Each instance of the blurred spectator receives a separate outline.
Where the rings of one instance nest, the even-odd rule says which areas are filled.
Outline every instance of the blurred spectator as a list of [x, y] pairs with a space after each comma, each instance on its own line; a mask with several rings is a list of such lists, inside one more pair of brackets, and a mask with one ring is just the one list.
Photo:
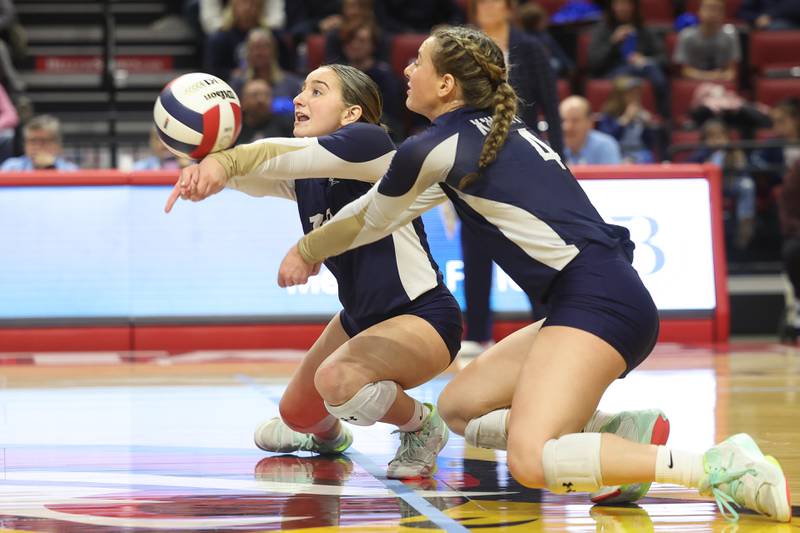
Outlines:
[[16, 99], [22, 97], [25, 89], [25, 84], [20, 75], [14, 66], [8, 47], [5, 42], [0, 41], [0, 84], [4, 87], [11, 98]]
[[264, 79], [254, 79], [247, 82], [243, 87], [241, 100], [242, 110], [242, 128], [236, 144], [244, 144], [268, 137], [291, 137], [293, 132], [293, 115], [272, 113], [272, 97], [270, 85]]
[[23, 60], [27, 55], [27, 37], [24, 28], [19, 24], [14, 6], [12, 0], [0, 0], [0, 38], [9, 45], [14, 56], [18, 60]]
[[615, 77], [621, 75], [628, 75], [646, 78], [650, 81], [657, 97], [658, 112], [664, 116], [669, 116], [667, 79], [663, 70], [667, 60], [661, 39], [645, 26], [641, 13], [640, 0], [612, 0], [606, 8], [603, 21], [596, 25], [591, 35], [588, 53], [588, 66], [592, 75], [602, 77]]
[[748, 246], [754, 233], [755, 223], [756, 186], [754, 180], [747, 172], [747, 158], [741, 149], [725, 149], [731, 141], [730, 133], [724, 122], [712, 118], [703, 125], [701, 136], [704, 147], [690, 155], [689, 161], [700, 163], [711, 162], [723, 170], [723, 217], [725, 229], [725, 240], [729, 250], [742, 251]]
[[673, 62], [682, 66], [681, 75], [691, 79], [713, 81], [734, 81], [741, 54], [738, 36], [734, 26], [724, 23], [725, 13], [725, 0], [701, 0], [699, 11], [699, 25], [686, 28], [679, 33], [673, 57]]
[[796, 161], [788, 170], [785, 176], [777, 198], [778, 208], [781, 230], [783, 237], [782, 256], [785, 270], [793, 288], [795, 307], [792, 311], [793, 318], [788, 325], [794, 329], [795, 337], [800, 333], [800, 161]]
[[302, 80], [297, 76], [284, 70], [280, 66], [277, 58], [276, 41], [271, 31], [263, 28], [254, 28], [247, 36], [245, 62], [233, 75], [230, 84], [236, 93], [240, 95], [244, 84], [251, 79], [262, 79], [268, 82], [272, 90], [273, 99], [284, 99], [288, 107], [292, 109], [291, 101], [300, 91]]
[[377, 24], [374, 11], [373, 0], [342, 0], [342, 23], [337, 28], [326, 33], [325, 58], [325, 63], [342, 63], [346, 61], [344, 50], [344, 41], [346, 36], [350, 38], [355, 27], [366, 23], [373, 25], [373, 55], [380, 61], [389, 61], [391, 43]]
[[637, 78], [626, 76], [615, 77], [613, 91], [604, 107], [602, 115], [598, 123], [597, 129], [614, 137], [619, 143], [623, 160], [629, 163], [640, 164], [654, 162], [653, 148], [655, 144], [655, 123], [651, 114], [642, 106], [641, 95], [641, 88], [642, 82]]
[[[237, 5], [236, 0], [200, 0], [200, 17], [203, 30], [206, 35], [211, 35], [220, 30], [229, 29], [233, 25], [242, 23], [236, 11], [244, 9], [244, 4]], [[286, 11], [284, 7], [284, 0], [255, 0], [252, 4], [247, 6], [247, 16], [251, 18], [247, 23], [253, 27], [257, 26], [274, 29], [281, 29], [284, 25], [286, 18]], [[286, 0], [291, 3], [296, 0]]]
[[575, 69], [575, 64], [558, 43], [547, 31], [548, 21], [548, 16], [546, 11], [536, 2], [529, 2], [520, 6], [518, 12], [520, 24], [526, 33], [538, 39], [545, 49], [549, 54], [549, 61], [554, 73], [558, 76], [569, 76]]
[[781, 101], [772, 109], [771, 114], [773, 129], [776, 134], [775, 140], [781, 140], [791, 144], [781, 147], [771, 147], [754, 150], [751, 156], [751, 162], [755, 168], [768, 174], [773, 178], [771, 182], [776, 183], [783, 174], [785, 169], [793, 167], [800, 159], [800, 100], [796, 98]]
[[[205, 66], [209, 72], [223, 79], [229, 79], [232, 71], [239, 66], [239, 61], [243, 54], [240, 54], [240, 47], [245, 41], [250, 31], [256, 28], [270, 28], [271, 21], [268, 15], [276, 5], [280, 6], [281, 17], [283, 17], [282, 0], [230, 0], [230, 4], [223, 10], [220, 27], [208, 34], [205, 53]], [[216, 5], [219, 0], [204, 0], [201, 4], [201, 17], [206, 7], [206, 1]]]
[[14, 144], [15, 130], [19, 122], [19, 117], [16, 109], [7, 94], [4, 88], [0, 84], [0, 162], [4, 161], [14, 154]]
[[745, 20], [757, 29], [768, 30], [774, 30], [795, 29], [800, 28], [800, 1], [796, 0], [744, 0], [738, 14], [739, 18]]
[[61, 157], [63, 149], [60, 124], [57, 118], [49, 115], [41, 115], [31, 119], [23, 128], [24, 144], [25, 155], [18, 157], [12, 157], [3, 162], [0, 171], [20, 171], [52, 169], [69, 171], [78, 169], [77, 165]]
[[160, 139], [154, 126], [150, 131], [149, 144], [151, 155], [138, 160], [133, 163], [132, 170], [135, 171], [160, 170], [173, 170], [182, 168], [192, 163], [189, 159], [177, 156], [167, 149], [163, 142]]
[[383, 98], [383, 111], [382, 122], [388, 126], [396, 140], [402, 140], [403, 136], [401, 117], [403, 106], [403, 100], [401, 90], [401, 81], [392, 70], [389, 64], [376, 58], [375, 51], [380, 41], [380, 30], [372, 19], [361, 19], [351, 23], [345, 23], [341, 30], [342, 45], [344, 57], [342, 62], [357, 68], [365, 73], [376, 82]]
[[339, 28], [343, 19], [341, 12], [342, 8], [342, 0], [287, 0], [286, 5], [286, 28], [296, 43], [303, 42], [308, 34], [324, 34]]
[[463, 15], [461, 11], [453, 0], [375, 0], [375, 11], [379, 26], [389, 33], [429, 33], [432, 27], [443, 24], [458, 24], [463, 22]]
[[[549, 63], [547, 52], [538, 40], [511, 25], [515, 0], [476, 0], [470, 4], [469, 19], [490, 37], [502, 50], [509, 66], [509, 82], [516, 91], [520, 101], [518, 114], [527, 125], [540, 131], [545, 130], [547, 139], [552, 148], [559, 154], [563, 154], [563, 140], [557, 106], [558, 96], [556, 81]], [[539, 127], [539, 115], [544, 117], [547, 127]]]
[[564, 152], [567, 164], [618, 164], [622, 162], [619, 145], [615, 138], [607, 134], [594, 130], [589, 101], [583, 97], [574, 95], [563, 100], [560, 105], [560, 112], [565, 145]]
[[735, 91], [715, 83], [706, 82], [698, 85], [693, 94], [690, 106], [689, 114], [694, 122], [698, 125], [702, 125], [707, 119], [716, 118], [739, 131], [744, 139], [753, 139], [756, 128], [769, 127], [771, 123], [768, 113], [769, 109], [762, 104], [749, 102]]

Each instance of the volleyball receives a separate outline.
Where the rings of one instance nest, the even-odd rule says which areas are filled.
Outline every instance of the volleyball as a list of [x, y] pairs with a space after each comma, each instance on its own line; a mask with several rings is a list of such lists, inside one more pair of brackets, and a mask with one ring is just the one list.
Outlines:
[[231, 87], [223, 80], [213, 75], [198, 72], [181, 75], [173, 80], [164, 87], [155, 103], [154, 110], [154, 120], [157, 132], [161, 140], [168, 149], [177, 156], [197, 160], [201, 159], [210, 153], [229, 148], [235, 141], [241, 129], [241, 110], [238, 97]]

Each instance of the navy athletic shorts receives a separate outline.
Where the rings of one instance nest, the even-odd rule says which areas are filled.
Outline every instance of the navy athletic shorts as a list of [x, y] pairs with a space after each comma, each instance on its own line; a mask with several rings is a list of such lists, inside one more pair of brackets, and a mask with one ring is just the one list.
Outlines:
[[461, 311], [457, 302], [448, 289], [443, 285], [439, 285], [423, 294], [404, 306], [393, 309], [386, 314], [355, 318], [348, 314], [346, 310], [340, 311], [340, 319], [343, 329], [351, 338], [372, 326], [393, 317], [403, 315], [415, 315], [427, 321], [439, 334], [446, 345], [452, 362], [460, 348], [463, 327]]
[[548, 315], [542, 327], [557, 325], [573, 327], [596, 335], [614, 347], [623, 356], [627, 367], [622, 377], [639, 365], [650, 353], [655, 345], [659, 329], [658, 312], [650, 294], [622, 250], [609, 248], [598, 244], [589, 244], [557, 275], [547, 297]]

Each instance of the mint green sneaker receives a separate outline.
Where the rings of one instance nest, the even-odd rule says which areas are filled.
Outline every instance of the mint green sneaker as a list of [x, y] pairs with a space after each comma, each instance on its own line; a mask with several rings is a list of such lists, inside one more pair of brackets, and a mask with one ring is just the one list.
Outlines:
[[324, 455], [341, 454], [351, 446], [353, 439], [352, 434], [346, 426], [341, 425], [341, 433], [339, 438], [331, 442], [321, 442], [316, 440], [313, 435], [297, 432], [288, 427], [278, 416], [258, 425], [254, 435], [254, 441], [257, 447], [268, 452], [290, 453], [298, 451], [306, 451]]
[[722, 515], [730, 521], [737, 521], [739, 516], [734, 506], [742, 506], [780, 522], [789, 522], [791, 518], [791, 503], [788, 483], [778, 462], [774, 457], [764, 455], [755, 442], [749, 435], [743, 433], [732, 436], [707, 451], [703, 457], [706, 476], [700, 482], [698, 489], [701, 495], [714, 497]]
[[[648, 409], [650, 410], [624, 411], [614, 414], [607, 414], [597, 411], [586, 426], [584, 432], [612, 433], [625, 439], [645, 444], [653, 444], [662, 445], [667, 443], [670, 427], [667, 417], [660, 409]], [[648, 491], [652, 483], [634, 483], [617, 486], [602, 487], [591, 495], [591, 502], [598, 504], [610, 504], [629, 503], [641, 499]]]
[[394, 458], [389, 464], [387, 470], [387, 478], [396, 479], [402, 479], [430, 477], [435, 473], [437, 467], [436, 462], [438, 454], [448, 441], [449, 430], [433, 404], [425, 403], [431, 411], [419, 430], [412, 432], [406, 432], [394, 431], [400, 434], [401, 444]]

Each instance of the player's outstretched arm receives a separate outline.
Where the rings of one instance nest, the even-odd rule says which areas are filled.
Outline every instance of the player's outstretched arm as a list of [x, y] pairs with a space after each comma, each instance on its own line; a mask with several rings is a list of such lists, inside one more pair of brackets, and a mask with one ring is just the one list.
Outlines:
[[354, 131], [338, 130], [332, 134], [320, 137], [288, 138], [268, 138], [209, 155], [225, 168], [229, 176], [245, 177], [249, 179], [266, 181], [323, 178], [332, 178], [365, 181], [373, 183], [386, 173], [395, 151], [390, 139], [383, 135], [377, 137], [371, 128], [359, 128]]
[[[396, 229], [407, 224], [434, 206], [443, 204], [447, 198], [440, 186], [436, 184], [430, 187], [414, 200], [412, 204], [400, 215], [378, 233], [365, 232], [361, 234], [361, 238], [371, 242], [378, 239], [382, 235], [387, 235]], [[297, 244], [288, 251], [279, 268], [278, 277], [278, 286], [286, 287], [305, 284], [310, 276], [317, 275], [319, 262], [315, 263], [306, 260], [301, 254]], [[366, 194], [359, 199], [366, 203]], [[365, 244], [367, 242], [361, 242], [357, 245]], [[336, 219], [335, 216], [329, 223]], [[355, 205], [353, 201], [350, 205]]]
[[[406, 140], [399, 148], [386, 175], [364, 195], [345, 206], [327, 223], [307, 234], [298, 243], [298, 252], [307, 263], [313, 264], [346, 251], [375, 241], [389, 234], [399, 227], [404, 220], [404, 213], [421, 197], [436, 191], [430, 187], [444, 181], [454, 164], [458, 138], [457, 134], [442, 140], [436, 137], [427, 138], [423, 136]], [[436, 194], [438, 200], [443, 201], [443, 194], [440, 190]], [[439, 203], [428, 204], [427, 209]]]
[[224, 168], [217, 162], [210, 158], [206, 158], [198, 164], [190, 165], [182, 169], [178, 179], [165, 205], [165, 212], [170, 213], [176, 201], [180, 198], [195, 201], [199, 201], [219, 192], [224, 188], [228, 178]]

